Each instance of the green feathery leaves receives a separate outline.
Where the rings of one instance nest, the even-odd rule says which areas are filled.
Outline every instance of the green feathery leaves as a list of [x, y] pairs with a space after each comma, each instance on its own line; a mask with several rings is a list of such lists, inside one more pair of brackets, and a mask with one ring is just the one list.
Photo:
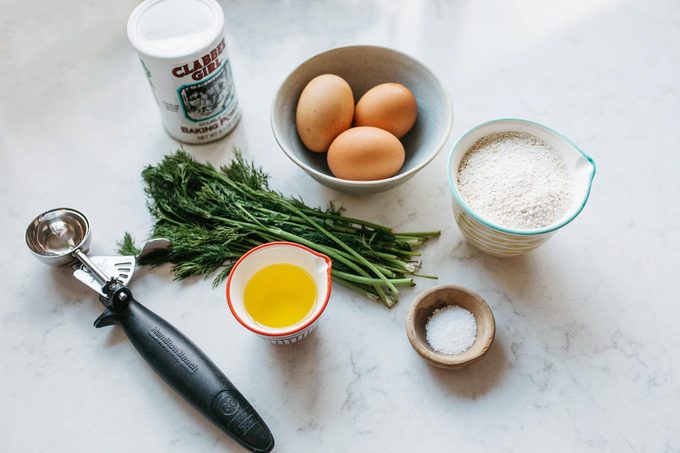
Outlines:
[[[388, 227], [358, 219], [343, 216], [343, 209], [330, 203], [327, 209], [310, 208], [299, 198], [288, 197], [270, 189], [267, 175], [252, 163], [247, 162], [237, 149], [231, 164], [217, 169], [209, 163], [198, 163], [185, 151], [179, 150], [156, 165], [146, 167], [143, 171], [149, 210], [156, 221], [150, 237], [167, 238], [173, 244], [168, 250], [141, 258], [140, 265], [158, 265], [169, 262], [177, 279], [214, 275], [214, 287], [226, 279], [235, 261], [244, 253], [253, 247], [266, 242], [281, 240], [300, 243], [329, 256], [333, 262], [333, 276], [336, 281], [372, 299], [380, 300], [391, 308], [399, 299], [398, 287], [414, 285], [412, 277], [436, 278], [417, 274], [419, 267], [417, 248], [430, 238], [439, 236], [439, 232], [395, 233]], [[127, 232], [119, 245], [120, 253], [138, 255], [140, 251]]]

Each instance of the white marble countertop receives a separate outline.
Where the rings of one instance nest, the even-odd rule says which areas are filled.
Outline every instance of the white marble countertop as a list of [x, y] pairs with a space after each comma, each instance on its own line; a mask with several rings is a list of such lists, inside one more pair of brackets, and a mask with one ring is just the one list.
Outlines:
[[[461, 284], [479, 291], [492, 307], [497, 321], [496, 341], [485, 359], [462, 371], [449, 372], [428, 367], [410, 347], [404, 331], [405, 316], [414, 295], [436, 282], [422, 281], [391, 311], [338, 287], [319, 328], [302, 343], [285, 348], [270, 345], [241, 328], [228, 313], [223, 293], [202, 280], [174, 283], [167, 269], [139, 273], [132, 285], [137, 298], [184, 331], [207, 352], [255, 406], [272, 429], [280, 452], [477, 451], [548, 451], [680, 452], [680, 277], [680, 4], [676, 1], [582, 0], [558, 3], [537, 1], [314, 1], [261, 1], [224, 2], [229, 47], [244, 117], [234, 134], [212, 145], [184, 147], [199, 159], [226, 163], [237, 145], [271, 174], [274, 187], [316, 205], [338, 200], [352, 214], [406, 229], [442, 229], [442, 236], [424, 249], [424, 271], [439, 274], [439, 282]], [[93, 226], [93, 252], [109, 253], [126, 229], [143, 238], [150, 225], [140, 178], [141, 169], [179, 146], [165, 133], [138, 60], [125, 35], [126, 20], [136, 1], [84, 2], [61, 0], [50, 2], [2, 2], [0, 36], [0, 188], [3, 222], [0, 292], [0, 450], [10, 452], [239, 451], [239, 447], [199, 415], [156, 376], [117, 328], [94, 329], [92, 323], [102, 309], [92, 293], [63, 270], [46, 267], [30, 257], [23, 240], [24, 229], [34, 215], [55, 206], [72, 206], [87, 213]], [[580, 217], [533, 254], [512, 260], [487, 257], [467, 246], [453, 221], [445, 175], [446, 149], [422, 173], [393, 191], [363, 198], [346, 196], [319, 185], [289, 161], [278, 148], [269, 129], [269, 105], [277, 86], [295, 65], [326, 48], [359, 43], [386, 45], [414, 55], [438, 74], [451, 94], [456, 112], [452, 140], [475, 123], [499, 117], [524, 117], [546, 123], [566, 134], [596, 158], [599, 168], [590, 202]]]

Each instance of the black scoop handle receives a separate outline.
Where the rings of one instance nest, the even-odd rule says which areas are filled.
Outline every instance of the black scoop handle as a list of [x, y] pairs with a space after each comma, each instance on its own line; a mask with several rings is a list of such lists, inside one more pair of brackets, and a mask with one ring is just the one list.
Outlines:
[[164, 380], [206, 417], [245, 448], [253, 452], [270, 452], [274, 446], [274, 439], [268, 427], [250, 404], [217, 367], [196, 345], [170, 324], [135, 300], [131, 300], [127, 306], [119, 311], [113, 311], [107, 308], [95, 322], [95, 328], [115, 324], [121, 326], [136, 349]]

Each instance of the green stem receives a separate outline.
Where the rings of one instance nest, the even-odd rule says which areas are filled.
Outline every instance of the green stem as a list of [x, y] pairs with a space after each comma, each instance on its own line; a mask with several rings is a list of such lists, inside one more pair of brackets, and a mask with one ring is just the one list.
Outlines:
[[403, 232], [395, 233], [395, 236], [399, 238], [433, 238], [441, 236], [441, 231], [432, 231], [430, 232]]
[[376, 301], [381, 299], [377, 294], [370, 291], [366, 289], [362, 286], [358, 285], [343, 279], [339, 277], [334, 277], [334, 280], [342, 285], [351, 289], [363, 295], [364, 296]]
[[330, 233], [313, 220], [308, 217], [298, 209], [290, 203], [286, 203], [289, 209], [290, 209], [302, 216], [309, 222], [333, 241], [353, 255], [367, 267], [373, 271], [386, 285], [394, 295], [398, 294], [397, 288], [370, 262], [357, 253], [354, 249], [349, 246]]
[[[332, 275], [340, 277], [344, 279], [358, 283], [374, 285], [383, 283], [382, 279], [375, 278], [371, 278], [359, 276], [340, 271], [332, 270]], [[392, 284], [396, 286], [414, 286], [414, 281], [410, 278], [402, 278], [400, 279], [388, 279]]]
[[330, 219], [334, 219], [339, 221], [346, 222], [367, 227], [372, 229], [377, 230], [383, 231], [387, 233], [392, 233], [392, 229], [388, 227], [360, 219], [332, 214], [319, 212], [309, 208], [300, 208], [300, 211], [318, 217]]

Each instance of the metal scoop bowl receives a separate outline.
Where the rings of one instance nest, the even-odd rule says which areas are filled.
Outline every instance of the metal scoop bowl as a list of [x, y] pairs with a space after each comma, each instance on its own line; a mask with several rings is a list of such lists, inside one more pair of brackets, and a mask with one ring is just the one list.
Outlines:
[[97, 292], [102, 296], [106, 296], [102, 288], [109, 282], [117, 281], [125, 285], [130, 281], [135, 265], [135, 256], [105, 256], [87, 257], [91, 238], [89, 222], [85, 215], [76, 210], [68, 208], [57, 208], [45, 212], [33, 220], [27, 228], [25, 236], [26, 244], [35, 257], [45, 264], [56, 266], [63, 266], [79, 262], [82, 266], [76, 266], [74, 276]]
[[270, 452], [274, 445], [274, 440], [270, 430], [255, 410], [219, 369], [195, 344], [169, 323], [136, 301], [127, 285], [134, 271], [136, 260], [134, 256], [87, 256], [90, 240], [90, 226], [86, 217], [75, 209], [60, 208], [47, 211], [34, 219], [27, 228], [25, 237], [27, 245], [34, 256], [44, 263], [54, 266], [76, 264], [74, 276], [99, 294], [99, 300], [107, 307], [94, 323], [95, 328], [116, 325], [121, 327], [137, 350], [164, 380], [206, 417], [245, 448], [254, 452]]
[[73, 254], [77, 251], [88, 252], [91, 237], [89, 222], [83, 214], [76, 210], [64, 208], [58, 208], [43, 213], [31, 222], [26, 231], [25, 237], [28, 247], [34, 256], [45, 264], [57, 266], [71, 264], [77, 257]]

